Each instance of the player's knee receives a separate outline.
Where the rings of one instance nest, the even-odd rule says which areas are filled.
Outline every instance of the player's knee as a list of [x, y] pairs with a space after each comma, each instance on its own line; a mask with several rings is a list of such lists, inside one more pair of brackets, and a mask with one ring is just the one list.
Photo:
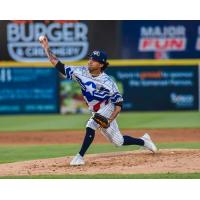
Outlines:
[[118, 137], [120, 136], [116, 137], [114, 137], [113, 140], [113, 144], [117, 147], [121, 147], [122, 146], [124, 142], [124, 138], [122, 136]]
[[92, 128], [90, 129], [96, 130], [100, 127], [99, 126], [93, 119], [91, 119], [87, 122], [86, 127]]

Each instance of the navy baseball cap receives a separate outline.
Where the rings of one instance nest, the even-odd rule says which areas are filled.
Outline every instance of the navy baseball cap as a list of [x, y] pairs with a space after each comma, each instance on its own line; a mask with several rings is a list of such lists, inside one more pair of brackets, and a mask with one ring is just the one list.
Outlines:
[[104, 64], [105, 63], [107, 62], [107, 54], [106, 53], [101, 51], [95, 51], [97, 50], [93, 51], [90, 55], [89, 53], [89, 58], [93, 59], [94, 60]]

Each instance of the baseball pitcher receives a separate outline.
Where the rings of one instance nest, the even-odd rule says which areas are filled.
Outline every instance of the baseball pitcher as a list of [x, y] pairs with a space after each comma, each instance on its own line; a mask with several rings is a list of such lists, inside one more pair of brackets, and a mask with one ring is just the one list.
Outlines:
[[85, 163], [83, 158], [87, 150], [91, 144], [95, 136], [95, 130], [100, 129], [103, 135], [113, 144], [118, 147], [125, 145], [136, 145], [143, 146], [154, 153], [158, 150], [155, 145], [152, 141], [149, 135], [146, 133], [140, 138], [136, 138], [126, 135], [122, 135], [118, 127], [116, 120], [117, 115], [119, 114], [122, 108], [123, 104], [123, 98], [118, 89], [116, 84], [105, 72], [105, 71], [109, 64], [107, 61], [107, 56], [105, 52], [99, 51], [94, 51], [90, 54], [87, 66], [82, 66], [78, 67], [72, 66], [65, 66], [52, 52], [48, 44], [48, 40], [46, 36], [41, 36], [39, 40], [48, 58], [58, 71], [64, 75], [68, 79], [76, 81], [80, 86], [83, 96], [92, 114], [86, 125], [86, 132], [84, 140], [80, 150], [78, 154], [74, 157], [70, 163], [70, 165], [84, 165]]

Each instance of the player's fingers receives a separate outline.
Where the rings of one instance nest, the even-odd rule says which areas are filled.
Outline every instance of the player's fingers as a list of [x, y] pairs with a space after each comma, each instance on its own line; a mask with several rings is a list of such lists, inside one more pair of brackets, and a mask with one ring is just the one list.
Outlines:
[[46, 35], [44, 35], [44, 39], [47, 43], [48, 41], [48, 39]]

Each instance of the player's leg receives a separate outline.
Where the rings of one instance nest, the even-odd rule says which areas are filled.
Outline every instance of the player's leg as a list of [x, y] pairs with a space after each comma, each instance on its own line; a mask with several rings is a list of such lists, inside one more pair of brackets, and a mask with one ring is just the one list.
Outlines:
[[118, 128], [116, 121], [117, 120], [113, 120], [109, 127], [107, 129], [101, 128], [100, 129], [102, 134], [112, 143], [116, 146], [118, 147], [123, 145], [124, 141], [124, 139]]
[[[128, 136], [122, 136], [118, 127], [116, 120], [113, 120], [109, 128], [105, 129], [101, 129], [101, 131], [108, 139], [111, 142], [115, 145], [117, 146], [128, 145], [139, 145], [143, 146], [144, 145], [144, 141], [143, 140], [139, 138], [135, 138]], [[114, 105], [112, 104], [108, 104], [108, 105], [99, 110], [98, 113], [99, 113], [104, 116], [108, 118], [109, 118], [112, 113], [114, 109]]]
[[85, 163], [83, 157], [88, 149], [92, 143], [94, 139], [95, 135], [95, 130], [100, 127], [99, 126], [93, 119], [90, 119], [87, 124], [86, 127], [86, 132], [81, 148], [79, 152], [73, 159], [70, 163], [70, 165], [84, 165]]
[[147, 134], [146, 134], [142, 137], [141, 138], [137, 138], [126, 135], [123, 136], [120, 131], [117, 124], [116, 120], [114, 120], [111, 124], [109, 128], [105, 129], [101, 129], [101, 131], [109, 140], [110, 141], [116, 146], [129, 145], [136, 145], [143, 146], [152, 151], [152, 152], [156, 152], [157, 150], [156, 146], [155, 145], [152, 141], [149, 135]]
[[124, 137], [124, 144], [122, 145], [136, 145], [143, 146], [154, 153], [157, 151], [157, 148], [151, 139], [149, 135], [150, 134], [145, 133], [144, 136], [143, 136], [140, 138], [136, 138], [126, 135], [122, 136]]
[[87, 150], [93, 141], [95, 136], [95, 130], [89, 127], [86, 128], [86, 133], [84, 139], [80, 150], [79, 153], [82, 157], [84, 156]]
[[[101, 132], [113, 143], [117, 146], [128, 145], [136, 145], [143, 146], [150, 150], [154, 152], [156, 152], [157, 148], [156, 147], [152, 141], [149, 135], [147, 134], [140, 138], [136, 138], [126, 135], [122, 136], [122, 135], [118, 127], [116, 120], [113, 120], [109, 128], [105, 129], [101, 129]], [[114, 105], [113, 104], [109, 104], [97, 112], [100, 113], [100, 114], [108, 118], [109, 118], [112, 113], [114, 109]]]
[[[124, 142], [124, 139], [119, 130], [118, 127], [116, 120], [113, 120], [109, 127], [107, 129], [101, 128], [100, 129], [102, 134], [111, 142], [116, 146], [122, 146]], [[110, 117], [114, 109], [114, 105], [112, 104], [108, 104], [98, 111], [98, 113], [108, 118]]]
[[144, 146], [144, 140], [140, 138], [136, 138], [131, 136], [125, 135], [122, 137], [124, 138], [124, 142], [123, 145], [135, 145]]
[[[118, 127], [116, 120], [113, 120], [109, 128], [105, 129], [102, 128], [101, 131], [106, 138], [116, 146], [129, 145], [137, 145], [144, 146], [144, 140], [140, 138], [136, 138], [129, 136], [125, 135], [125, 136], [122, 135]], [[108, 115], [112, 113], [112, 106], [111, 109], [111, 113], [105, 112], [105, 108], [100, 111], [100, 115], [101, 113], [104, 117], [106, 114], [108, 118], [109, 117]]]

